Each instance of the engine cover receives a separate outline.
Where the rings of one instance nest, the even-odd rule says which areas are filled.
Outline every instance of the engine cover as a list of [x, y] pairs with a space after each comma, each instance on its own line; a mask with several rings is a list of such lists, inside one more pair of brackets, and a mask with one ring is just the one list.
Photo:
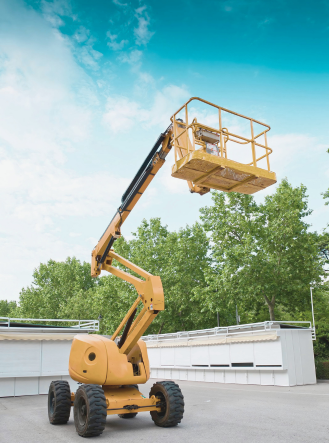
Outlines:
[[78, 334], [73, 340], [70, 353], [69, 364], [69, 374], [73, 380], [83, 383], [103, 385], [116, 385], [143, 384], [149, 379], [150, 375], [149, 365], [146, 344], [140, 339], [128, 355], [122, 354], [114, 341], [99, 335], [90, 335]]

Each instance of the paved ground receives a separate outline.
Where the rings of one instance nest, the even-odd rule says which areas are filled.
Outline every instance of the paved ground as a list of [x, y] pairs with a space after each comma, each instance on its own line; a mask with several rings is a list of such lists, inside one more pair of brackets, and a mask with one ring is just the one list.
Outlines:
[[[116, 416], [108, 416], [105, 430], [101, 436], [89, 439], [93, 441], [126, 442], [147, 442], [190, 443], [198, 442], [221, 443], [312, 443], [329, 442], [329, 384], [322, 383], [317, 385], [291, 388], [258, 386], [229, 385], [195, 382], [183, 382], [179, 382], [185, 398], [185, 414], [182, 423], [175, 428], [163, 429], [154, 425], [148, 412], [141, 413], [134, 419], [124, 420]], [[72, 415], [67, 425], [49, 425], [47, 414], [47, 396], [0, 398], [0, 443], [56, 443], [85, 442], [76, 434]], [[141, 389], [147, 395], [154, 379]]]

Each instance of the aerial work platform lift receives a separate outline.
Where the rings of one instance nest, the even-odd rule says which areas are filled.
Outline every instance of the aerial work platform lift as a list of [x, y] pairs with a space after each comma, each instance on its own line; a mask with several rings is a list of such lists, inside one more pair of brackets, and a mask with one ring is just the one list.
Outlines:
[[[82, 384], [74, 394], [66, 381], [55, 381], [51, 383], [48, 396], [48, 413], [51, 424], [67, 423], [73, 405], [75, 426], [79, 436], [88, 437], [100, 435], [105, 428], [106, 416], [117, 414], [122, 418], [133, 418], [140, 412], [149, 411], [155, 424], [161, 427], [170, 427], [179, 424], [184, 414], [184, 400], [179, 386], [171, 381], [158, 382], [153, 385], [148, 398], [139, 393], [138, 384], [145, 384], [151, 376], [146, 346], [141, 337], [158, 314], [165, 309], [162, 284], [159, 276], [154, 276], [115, 253], [113, 247], [115, 240], [120, 237], [122, 225], [164, 163], [167, 155], [173, 148], [176, 161], [172, 169], [172, 176], [187, 181], [190, 192], [202, 195], [213, 189], [228, 192], [252, 194], [276, 183], [276, 174], [270, 171], [269, 155], [273, 152], [267, 143], [267, 133], [271, 128], [266, 124], [218, 106], [199, 98], [191, 98], [171, 118], [171, 124], [159, 137], [123, 196], [120, 206], [92, 253], [91, 274], [95, 278], [104, 270], [130, 283], [136, 288], [137, 298], [111, 337], [96, 335], [77, 335], [72, 344], [69, 363], [69, 371], [71, 378]], [[213, 126], [199, 123], [196, 105], [200, 104], [208, 106], [212, 113], [202, 114]], [[243, 149], [241, 156], [246, 159], [245, 163], [237, 162], [234, 156], [234, 146], [242, 145]], [[249, 125], [249, 134], [245, 129], [229, 118], [241, 119]], [[140, 277], [113, 266], [113, 259]], [[229, 130], [230, 125], [223, 126], [223, 114], [234, 129]], [[265, 169], [259, 166], [265, 160]], [[261, 148], [261, 155], [256, 155]]]

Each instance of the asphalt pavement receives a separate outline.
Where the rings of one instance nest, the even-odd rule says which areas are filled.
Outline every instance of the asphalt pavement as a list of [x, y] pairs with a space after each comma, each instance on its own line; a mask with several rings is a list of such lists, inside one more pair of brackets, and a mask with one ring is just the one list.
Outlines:
[[[128, 442], [148, 442], [189, 443], [199, 442], [220, 443], [315, 443], [329, 442], [329, 384], [321, 383], [314, 385], [287, 388], [283, 387], [257, 386], [178, 381], [185, 398], [185, 413], [181, 424], [173, 428], [162, 428], [155, 426], [148, 412], [138, 414], [136, 418], [123, 420], [117, 416], [108, 416], [105, 430], [101, 436], [87, 439], [91, 441]], [[48, 420], [47, 411], [47, 395], [10, 398], [0, 398], [0, 443], [54, 443], [87, 442], [76, 434], [72, 413], [67, 425], [51, 425]], [[140, 386], [140, 389], [146, 396], [155, 380], [150, 380], [146, 385]]]

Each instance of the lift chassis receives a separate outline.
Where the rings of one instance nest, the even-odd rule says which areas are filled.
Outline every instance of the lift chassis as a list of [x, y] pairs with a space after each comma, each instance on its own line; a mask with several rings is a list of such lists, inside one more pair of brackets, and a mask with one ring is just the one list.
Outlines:
[[[51, 424], [67, 423], [73, 405], [75, 427], [80, 436], [89, 437], [100, 435], [104, 431], [107, 415], [117, 415], [124, 419], [134, 418], [138, 413], [149, 411], [155, 424], [161, 427], [172, 427], [181, 422], [184, 412], [184, 398], [178, 385], [172, 381], [155, 382], [146, 398], [139, 392], [138, 385], [146, 383], [150, 377], [150, 367], [145, 343], [141, 338], [151, 323], [164, 308], [164, 293], [160, 277], [151, 274], [117, 254], [113, 249], [114, 241], [120, 237], [122, 225], [164, 163], [167, 155], [174, 147], [175, 161], [171, 176], [187, 181], [190, 191], [202, 195], [213, 189], [251, 194], [267, 187], [276, 182], [275, 173], [270, 171], [269, 154], [273, 151], [268, 147], [266, 134], [271, 127], [260, 122], [225, 109], [199, 98], [191, 98], [171, 118], [171, 125], [161, 134], [126, 191], [122, 197], [121, 204], [92, 253], [91, 274], [95, 278], [104, 270], [133, 285], [138, 293], [135, 301], [111, 337], [96, 335], [77, 335], [73, 340], [69, 362], [70, 377], [81, 384], [76, 393], [71, 393], [69, 385], [66, 381], [55, 381], [50, 384], [48, 399], [48, 413]], [[192, 101], [198, 101], [215, 109], [218, 114], [218, 127], [214, 128], [200, 123], [196, 117], [189, 121], [188, 106]], [[222, 124], [222, 113], [229, 113], [249, 121], [251, 133], [250, 137], [232, 132]], [[240, 163], [229, 158], [229, 147], [231, 143], [250, 146], [251, 163]], [[112, 265], [114, 260], [134, 273], [127, 272]], [[262, 148], [266, 153], [257, 158], [256, 149]], [[260, 168], [257, 163], [266, 160], [266, 169]], [[255, 134], [254, 127], [261, 125], [261, 133]], [[264, 137], [264, 142], [260, 143], [260, 137]]]

